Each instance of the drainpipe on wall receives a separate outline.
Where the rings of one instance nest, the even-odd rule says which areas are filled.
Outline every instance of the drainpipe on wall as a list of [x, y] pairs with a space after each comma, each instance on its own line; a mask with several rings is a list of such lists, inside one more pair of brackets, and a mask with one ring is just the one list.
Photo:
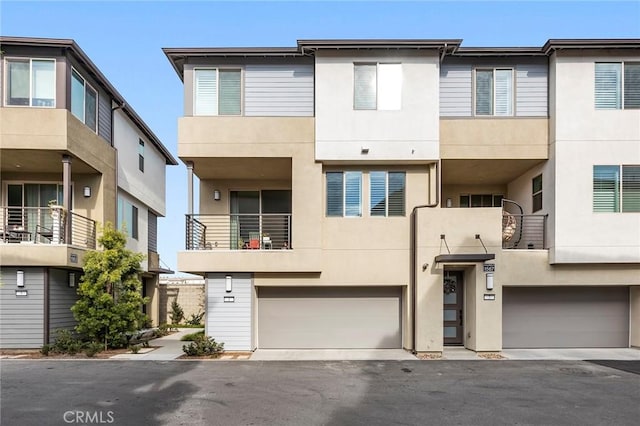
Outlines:
[[412, 324], [413, 328], [412, 333], [412, 353], [415, 354], [417, 353], [416, 345], [417, 341], [416, 333], [417, 325], [416, 321], [417, 317], [416, 313], [417, 307], [417, 276], [416, 272], [417, 262], [417, 213], [418, 209], [429, 208], [434, 208], [439, 205], [440, 193], [440, 159], [435, 164], [435, 187], [435, 200], [433, 203], [415, 206], [412, 210], [411, 215], [411, 228], [410, 232], [411, 238], [411, 259], [410, 263], [411, 267], [410, 276], [412, 296]]

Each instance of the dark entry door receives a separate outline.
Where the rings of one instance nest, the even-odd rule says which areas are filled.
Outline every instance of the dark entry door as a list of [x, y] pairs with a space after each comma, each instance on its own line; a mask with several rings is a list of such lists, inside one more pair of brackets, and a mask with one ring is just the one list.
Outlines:
[[459, 271], [445, 271], [443, 283], [444, 288], [443, 309], [443, 318], [444, 322], [443, 333], [445, 345], [463, 345], [463, 272]]

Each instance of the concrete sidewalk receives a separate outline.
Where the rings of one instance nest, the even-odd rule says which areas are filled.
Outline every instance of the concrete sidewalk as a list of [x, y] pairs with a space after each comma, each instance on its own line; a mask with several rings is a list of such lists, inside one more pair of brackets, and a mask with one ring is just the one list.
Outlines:
[[142, 348], [138, 354], [129, 353], [116, 355], [110, 359], [131, 360], [152, 360], [156, 361], [165, 360], [174, 360], [185, 354], [182, 349], [183, 345], [188, 344], [187, 342], [179, 340], [185, 335], [197, 332], [204, 329], [200, 328], [180, 328], [178, 332], [167, 336], [155, 339], [150, 341], [150, 346], [158, 346], [158, 348]]
[[417, 358], [409, 352], [402, 349], [346, 349], [342, 350], [336, 349], [314, 349], [302, 350], [256, 349], [249, 360], [254, 361], [340, 361], [363, 360], [375, 360], [379, 361], [392, 360], [416, 360]]

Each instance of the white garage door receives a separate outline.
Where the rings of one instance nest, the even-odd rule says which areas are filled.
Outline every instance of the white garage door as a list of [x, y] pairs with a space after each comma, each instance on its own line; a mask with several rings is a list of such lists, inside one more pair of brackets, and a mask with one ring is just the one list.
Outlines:
[[539, 287], [533, 288], [503, 287], [503, 348], [530, 348], [629, 347], [629, 289], [625, 287]]
[[301, 349], [324, 348], [401, 348], [401, 287], [385, 287], [347, 288], [336, 287], [322, 288], [318, 287], [308, 288], [260, 287], [258, 291], [258, 348], [282, 348]]

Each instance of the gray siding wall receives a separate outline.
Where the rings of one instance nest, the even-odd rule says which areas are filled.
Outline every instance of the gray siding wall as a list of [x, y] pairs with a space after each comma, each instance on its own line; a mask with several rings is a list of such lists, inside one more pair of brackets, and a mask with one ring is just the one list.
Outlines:
[[[53, 341], [57, 329], [71, 329], [77, 324], [70, 309], [77, 300], [77, 296], [76, 287], [72, 288], [68, 286], [68, 271], [56, 269], [50, 269], [49, 276], [50, 312], [49, 310], [50, 325], [50, 340]], [[80, 272], [76, 272], [76, 285], [78, 284]]]
[[440, 79], [440, 116], [472, 116], [472, 69], [471, 65], [443, 64], [441, 68]]
[[106, 93], [107, 92], [100, 91], [98, 101], [98, 134], [103, 138], [111, 145], [112, 127], [111, 99]]
[[516, 88], [516, 114], [519, 116], [548, 116], [548, 111], [547, 105], [548, 101], [548, 69], [546, 65], [538, 64], [520, 64], [515, 68]]
[[44, 268], [20, 268], [24, 273], [24, 285], [23, 289], [28, 291], [28, 296], [16, 296], [17, 284], [16, 272], [19, 268], [0, 268], [0, 348], [37, 348], [42, 346], [43, 342], [44, 312]]
[[[237, 273], [231, 274], [233, 281], [232, 292], [225, 292], [225, 274], [208, 274], [206, 282], [207, 291], [206, 298], [207, 314], [206, 329], [207, 335], [213, 337], [218, 342], [223, 342], [226, 350], [251, 350], [251, 322], [252, 278], [250, 274], [242, 274]], [[234, 297], [234, 302], [224, 302], [224, 297]]]
[[514, 88], [515, 94], [515, 116], [529, 117], [534, 116], [546, 117], [548, 113], [548, 67], [546, 63], [539, 60], [529, 59], [521, 59], [517, 64], [512, 61], [507, 63], [492, 61], [488, 59], [479, 59], [472, 63], [464, 63], [460, 60], [442, 64], [440, 75], [440, 117], [473, 117], [473, 100], [474, 96], [473, 71], [474, 67], [513, 67], [515, 76]]
[[288, 64], [276, 65], [270, 64], [268, 65], [246, 65], [244, 77], [245, 89], [244, 93], [245, 103], [244, 115], [249, 116], [314, 116], [314, 74], [312, 65], [300, 65]]
[[148, 215], [148, 250], [152, 252], [157, 252], [157, 216], [149, 210]]

